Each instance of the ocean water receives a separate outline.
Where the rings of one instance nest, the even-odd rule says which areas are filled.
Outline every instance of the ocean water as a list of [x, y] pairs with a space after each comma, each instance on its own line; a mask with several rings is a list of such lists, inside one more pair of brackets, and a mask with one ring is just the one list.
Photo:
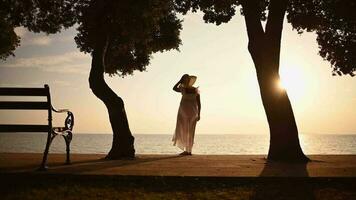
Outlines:
[[[207, 135], [197, 134], [195, 138], [195, 143], [193, 149], [193, 154], [267, 154], [269, 143], [269, 135], [236, 135], [232, 134], [220, 135]], [[356, 135], [330, 135], [300, 134], [300, 141], [303, 149], [306, 154], [356, 154]], [[46, 133], [0, 133], [0, 152], [21, 152], [42, 153], [45, 147], [46, 137]], [[136, 153], [141, 154], [175, 154], [180, 152], [179, 148], [172, 146], [171, 135], [159, 134], [135, 134], [135, 145]], [[111, 146], [112, 134], [74, 134], [73, 140], [71, 146], [71, 153], [95, 154], [107, 153]], [[50, 152], [57, 153], [61, 153], [65, 152], [65, 144], [62, 137], [56, 137], [51, 146]]]

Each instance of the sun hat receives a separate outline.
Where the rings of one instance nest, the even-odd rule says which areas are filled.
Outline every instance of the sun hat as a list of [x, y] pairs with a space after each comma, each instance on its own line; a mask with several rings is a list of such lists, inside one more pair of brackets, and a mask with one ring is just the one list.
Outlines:
[[194, 86], [192, 85], [196, 82], [197, 78], [197, 77], [193, 75], [189, 75], [189, 80], [188, 85], [189, 87]]

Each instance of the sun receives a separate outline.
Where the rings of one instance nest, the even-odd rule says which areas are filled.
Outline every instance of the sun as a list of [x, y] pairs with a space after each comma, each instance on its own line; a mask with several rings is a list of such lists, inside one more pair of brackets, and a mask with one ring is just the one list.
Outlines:
[[306, 77], [303, 72], [302, 69], [295, 66], [289, 66], [285, 67], [280, 68], [280, 80], [277, 84], [279, 89], [287, 91], [289, 96], [294, 99], [296, 100], [305, 97], [305, 96], [307, 92], [306, 81]]
[[278, 80], [277, 83], [277, 88], [280, 90], [285, 90], [284, 84], [283, 84], [281, 80]]

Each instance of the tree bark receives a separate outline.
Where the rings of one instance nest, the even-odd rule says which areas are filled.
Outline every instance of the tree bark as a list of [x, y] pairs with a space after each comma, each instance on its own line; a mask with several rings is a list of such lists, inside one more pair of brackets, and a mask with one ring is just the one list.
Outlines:
[[113, 133], [113, 138], [111, 150], [109, 152], [106, 157], [108, 159], [119, 159], [134, 158], [135, 154], [134, 143], [134, 138], [131, 133], [127, 117], [124, 106], [123, 100], [109, 87], [105, 81], [104, 76], [105, 58], [107, 46], [107, 40], [98, 40], [92, 54], [92, 62], [89, 80], [90, 87], [95, 96], [103, 102], [107, 108], [112, 129]]
[[269, 126], [270, 132], [270, 143], [268, 155], [268, 160], [284, 161], [291, 162], [305, 162], [309, 161], [301, 149], [298, 136], [298, 131], [291, 104], [286, 91], [280, 90], [277, 86], [280, 80], [279, 71], [279, 63], [281, 36], [283, 25], [283, 21], [288, 0], [270, 0], [269, 11], [265, 32], [263, 29], [260, 19], [260, 14], [257, 7], [258, 0], [245, 0], [242, 5], [244, 11], [245, 19], [249, 41], [248, 48], [255, 66], [262, 100]]

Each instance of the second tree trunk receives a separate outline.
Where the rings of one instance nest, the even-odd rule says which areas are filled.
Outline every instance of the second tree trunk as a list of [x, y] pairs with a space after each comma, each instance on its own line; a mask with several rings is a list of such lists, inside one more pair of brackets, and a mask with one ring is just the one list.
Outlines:
[[[270, 143], [268, 155], [268, 159], [271, 160], [295, 162], [305, 162], [309, 160], [304, 154], [300, 146], [297, 127], [291, 104], [286, 91], [279, 88], [278, 86], [280, 79], [278, 72], [278, 70], [257, 70], [258, 81], [262, 100], [268, 122], [270, 131]], [[271, 67], [265, 65], [265, 69]]]
[[89, 80], [90, 87], [95, 95], [97, 97], [104, 103], [107, 108], [112, 129], [113, 133], [113, 137], [112, 146], [110, 151], [106, 157], [108, 159], [112, 159], [133, 158], [135, 155], [134, 142], [134, 138], [131, 133], [125, 110], [123, 101], [106, 83], [104, 77], [104, 63], [105, 49], [105, 45], [100, 45], [92, 52], [92, 63]]

